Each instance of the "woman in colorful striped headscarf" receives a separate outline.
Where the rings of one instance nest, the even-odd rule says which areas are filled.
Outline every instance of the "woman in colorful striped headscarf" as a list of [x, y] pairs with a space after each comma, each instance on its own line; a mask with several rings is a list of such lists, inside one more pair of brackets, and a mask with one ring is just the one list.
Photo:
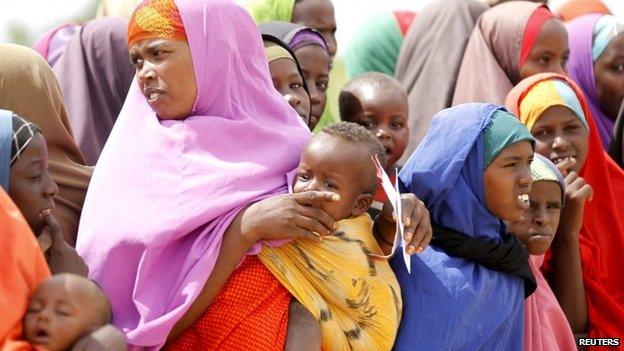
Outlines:
[[564, 73], [565, 63], [569, 54], [566, 31], [560, 20], [556, 19], [545, 5], [523, 1], [511, 1], [496, 6], [485, 12], [480, 16], [467, 44], [457, 79], [452, 105], [468, 102], [482, 102], [503, 104], [507, 93], [521, 80], [531, 75], [542, 72]]
[[[576, 345], [570, 324], [540, 269], [544, 260], [544, 255], [552, 245], [555, 255], [562, 255], [566, 259], [567, 278], [574, 283], [566, 294], [577, 294], [579, 309], [583, 314], [580, 318], [584, 318], [585, 306], [578, 241], [568, 236], [556, 236], [561, 212], [565, 204], [566, 185], [563, 176], [553, 163], [542, 155], [536, 153], [531, 168], [533, 182], [530, 198], [530, 207], [520, 219], [509, 223], [508, 231], [520, 239], [527, 248], [530, 255], [529, 261], [537, 282], [537, 288], [534, 294], [525, 299], [524, 350], [528, 351], [553, 350], [575, 350]], [[589, 185], [583, 184], [579, 187], [573, 184], [575, 196], [586, 197], [592, 191]], [[572, 250], [560, 251], [561, 247], [567, 247]]]
[[565, 25], [569, 33], [569, 43], [571, 54], [568, 63], [568, 74], [581, 88], [588, 101], [603, 147], [608, 148], [615, 120], [624, 97], [624, 35], [624, 22], [616, 17], [611, 15], [592, 14], [579, 17]]
[[[579, 241], [585, 297], [587, 302], [587, 320], [582, 319], [583, 313], [577, 313], [583, 304], [568, 293], [575, 290], [570, 285], [571, 279], [562, 274], [568, 263], [568, 257], [556, 256], [546, 257], [545, 268], [554, 291], [568, 317], [581, 316], [570, 320], [574, 332], [587, 331], [590, 337], [615, 337], [624, 335], [624, 276], [620, 274], [621, 254], [624, 250], [624, 209], [619, 198], [624, 192], [624, 172], [610, 158], [601, 146], [595, 119], [584, 95], [578, 86], [569, 78], [555, 74], [540, 74], [524, 80], [510, 92], [507, 101], [509, 107], [531, 131], [537, 140], [536, 151], [554, 162], [565, 176], [566, 188], [566, 204], [562, 213], [557, 235], [577, 237]], [[571, 192], [586, 183], [591, 186], [594, 195], [571, 196]]]
[[398, 56], [401, 46], [408, 30], [412, 22], [416, 16], [416, 12], [406, 11], [394, 11], [377, 15], [365, 22], [351, 40], [346, 50], [345, 57], [348, 73], [351, 78], [367, 72], [380, 72], [394, 77]]

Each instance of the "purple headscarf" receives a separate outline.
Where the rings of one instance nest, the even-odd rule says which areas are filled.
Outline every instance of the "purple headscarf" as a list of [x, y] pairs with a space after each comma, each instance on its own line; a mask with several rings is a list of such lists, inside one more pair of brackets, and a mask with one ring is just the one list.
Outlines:
[[603, 147], [607, 149], [612, 136], [612, 132], [614, 124], [614, 120], [610, 119], [601, 109], [598, 99], [594, 73], [594, 63], [592, 59], [593, 39], [594, 25], [602, 15], [600, 14], [591, 14], [578, 17], [571, 21], [566, 23], [569, 40], [570, 56], [567, 65], [568, 74], [579, 86], [582, 90], [587, 100], [596, 124]]
[[48, 62], [50, 66], [53, 66], [66, 48], [69, 42], [81, 27], [81, 25], [75, 24], [63, 24], [48, 31], [41, 36], [31, 47], [40, 54]]
[[[287, 192], [285, 175], [297, 166], [303, 146], [311, 135], [303, 121], [273, 87], [260, 33], [249, 14], [232, 0], [175, 0], [181, 16], [189, 43], [197, 85], [197, 94], [192, 114], [184, 120], [159, 120], [134, 81], [94, 173], [83, 209], [77, 247], [78, 251], [90, 267], [90, 277], [100, 284], [111, 301], [115, 325], [124, 331], [132, 349], [159, 350], [173, 326], [185, 313], [197, 297], [214, 267], [225, 231], [238, 212], [250, 204], [272, 195]], [[249, 254], [257, 253], [258, 243]]]
[[126, 34], [128, 20], [124, 18], [107, 17], [87, 22], [71, 40], [62, 54], [53, 67], [61, 88], [75, 140], [83, 154], [88, 165], [95, 165], [120, 112], [135, 73], [135, 70], [129, 59]]

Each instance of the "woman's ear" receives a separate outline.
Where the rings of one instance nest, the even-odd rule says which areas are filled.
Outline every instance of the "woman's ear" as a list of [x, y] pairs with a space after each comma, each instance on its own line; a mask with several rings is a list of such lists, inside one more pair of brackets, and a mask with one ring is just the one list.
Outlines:
[[371, 205], [373, 200], [373, 195], [371, 194], [363, 194], [359, 195], [352, 210], [351, 215], [352, 217], [356, 217], [361, 215], [367, 211]]

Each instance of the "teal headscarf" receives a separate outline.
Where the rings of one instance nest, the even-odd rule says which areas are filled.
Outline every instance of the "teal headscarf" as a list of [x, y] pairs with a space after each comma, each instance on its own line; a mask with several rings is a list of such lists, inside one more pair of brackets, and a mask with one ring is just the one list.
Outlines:
[[293, 12], [294, 8], [295, 0], [250, 0], [246, 6], [247, 10], [249, 11], [255, 22], [259, 24], [264, 22], [273, 21], [278, 21], [291, 22]]
[[483, 134], [484, 150], [484, 168], [487, 168], [503, 149], [511, 145], [521, 141], [531, 141], [533, 149], [535, 145], [535, 140], [528, 129], [512, 114], [504, 110], [497, 110], [494, 114], [490, 123], [486, 128]]
[[348, 72], [350, 77], [354, 77], [364, 73], [373, 71], [383, 73], [394, 76], [398, 55], [404, 38], [396, 18], [392, 12], [376, 15], [367, 21], [357, 32], [351, 40], [347, 48], [345, 55]]

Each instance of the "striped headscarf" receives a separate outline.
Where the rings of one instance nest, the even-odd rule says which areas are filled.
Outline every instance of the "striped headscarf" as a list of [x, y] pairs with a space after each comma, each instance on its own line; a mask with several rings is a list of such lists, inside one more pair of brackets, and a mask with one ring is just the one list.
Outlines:
[[565, 184], [563, 176], [554, 164], [554, 163], [547, 158], [537, 153], [534, 154], [534, 159], [531, 165], [530, 169], [532, 176], [534, 182], [541, 181], [552, 181], [558, 183], [561, 189], [562, 193], [562, 203], [565, 198]]
[[184, 27], [179, 11], [173, 0], [146, 0], [138, 5], [128, 24], [127, 37], [128, 35], [128, 46], [137, 41], [153, 38], [161, 38], [182, 40], [187, 41], [186, 33]]
[[519, 108], [519, 114], [518, 116], [522, 123], [526, 125], [530, 131], [536, 122], [548, 108], [555, 106], [563, 106], [569, 108], [577, 116], [587, 130], [588, 128], [587, 120], [580, 103], [575, 93], [567, 83], [559, 79], [542, 80], [533, 86], [522, 99]]
[[617, 17], [612, 15], [604, 15], [599, 18], [595, 24], [593, 31], [594, 41], [593, 39], [592, 54], [592, 58], [594, 62], [598, 59], [612, 41], [620, 34], [624, 32], [624, 22]]
[[8, 192], [10, 168], [17, 160], [32, 140], [37, 133], [40, 133], [40, 128], [35, 124], [28, 122], [10, 111], [4, 110], [0, 110], [0, 186]]

